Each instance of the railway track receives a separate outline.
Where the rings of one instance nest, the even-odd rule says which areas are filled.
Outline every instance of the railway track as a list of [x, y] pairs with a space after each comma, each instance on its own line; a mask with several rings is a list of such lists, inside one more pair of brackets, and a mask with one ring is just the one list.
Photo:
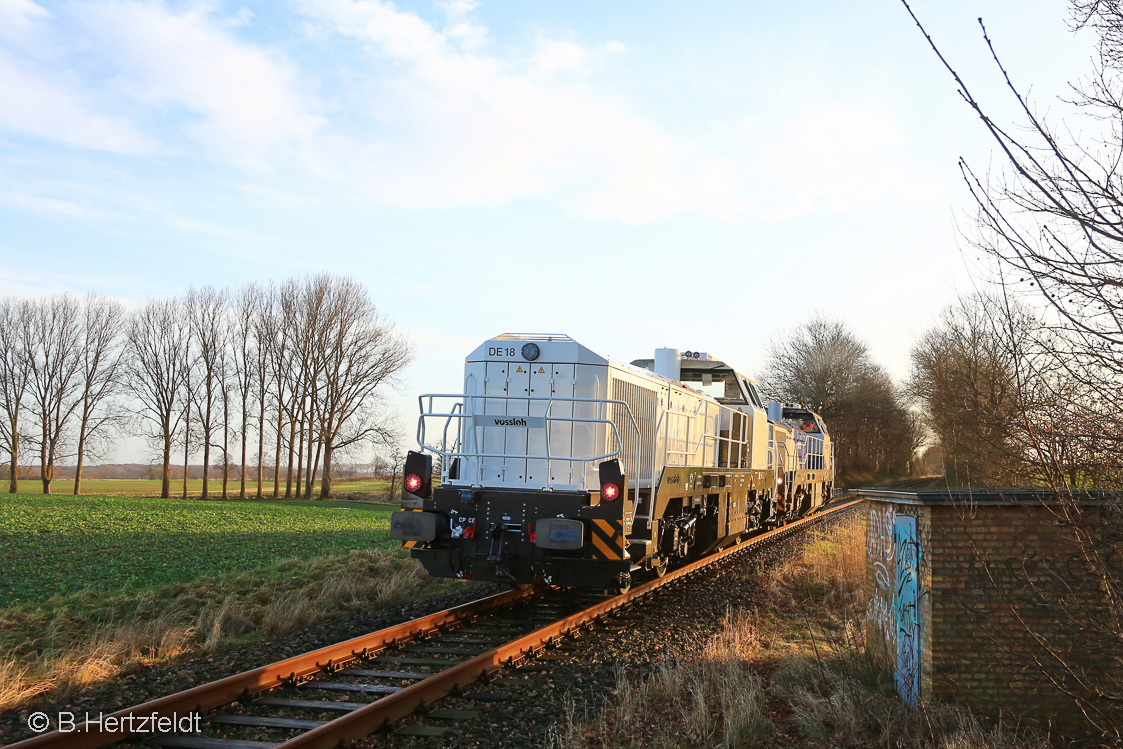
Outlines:
[[[401, 731], [415, 735], [438, 735], [464, 711], [430, 709], [434, 702], [453, 693], [488, 701], [488, 692], [462, 693], [466, 688], [490, 674], [525, 661], [560, 644], [563, 639], [704, 568], [731, 562], [734, 558], [803, 531], [855, 505], [856, 501], [837, 501], [819, 513], [752, 538], [611, 597], [580, 590], [560, 590], [544, 587], [509, 591], [103, 716], [99, 721], [76, 725], [75, 730], [50, 732], [12, 744], [9, 749], [102, 747], [121, 742], [188, 749], [264, 749], [268, 747], [333, 747], [344, 741], [366, 736], [420, 710], [425, 712], [425, 724], [404, 727]], [[158, 718], [180, 719], [191, 717], [192, 733], [153, 733]], [[286, 740], [268, 739], [279, 732], [292, 733]]]

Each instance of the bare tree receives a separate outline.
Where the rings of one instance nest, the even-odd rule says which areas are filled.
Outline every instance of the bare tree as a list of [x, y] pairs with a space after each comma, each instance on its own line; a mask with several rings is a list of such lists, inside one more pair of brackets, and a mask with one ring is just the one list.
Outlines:
[[[240, 472], [239, 497], [244, 499], [246, 495], [247, 454], [249, 433], [250, 400], [263, 389], [264, 377], [259, 375], [258, 368], [261, 363], [260, 346], [257, 339], [263, 296], [261, 289], [255, 284], [249, 284], [241, 289], [235, 297], [232, 341], [233, 345], [233, 371], [239, 400], [241, 421], [240, 432]], [[260, 496], [260, 452], [264, 445], [260, 437], [264, 426], [259, 413], [258, 427], [259, 437], [259, 459], [258, 492]], [[263, 405], [264, 395], [260, 399]]]
[[401, 473], [404, 467], [405, 455], [400, 445], [395, 442], [390, 442], [387, 450], [386, 459], [388, 466], [388, 483], [389, 501], [394, 502], [398, 496], [399, 492]]
[[910, 387], [923, 405], [929, 427], [942, 447], [948, 479], [952, 484], [988, 486], [1017, 483], [1025, 474], [1025, 465], [1015, 432], [1018, 423], [1011, 417], [1017, 412], [1018, 398], [1014, 359], [1018, 354], [1008, 345], [996, 316], [1001, 310], [996, 300], [973, 295], [944, 310], [936, 326], [923, 334], [911, 352], [913, 366]]
[[216, 421], [218, 409], [221, 405], [227, 353], [227, 333], [224, 320], [226, 299], [226, 293], [209, 286], [199, 289], [190, 288], [184, 302], [190, 327], [192, 347], [192, 378], [197, 385], [193, 404], [200, 431], [203, 450], [203, 469], [202, 498], [207, 499], [209, 494], [210, 456], [217, 425]]
[[234, 384], [231, 369], [231, 356], [229, 335], [226, 335], [224, 350], [223, 354], [218, 363], [218, 378], [220, 398], [222, 409], [222, 442], [221, 446], [222, 456], [222, 484], [221, 495], [223, 499], [228, 498], [228, 488], [231, 465], [230, 457], [231, 405], [231, 390]]
[[120, 385], [120, 374], [123, 351], [122, 344], [122, 328], [125, 317], [121, 304], [90, 293], [83, 300], [81, 311], [82, 319], [81, 323], [80, 362], [81, 391], [76, 414], [78, 422], [74, 495], [80, 494], [83, 466], [88, 443], [109, 425], [117, 420], [118, 414], [109, 407], [111, 398], [115, 395]]
[[[302, 370], [299, 363], [306, 360], [307, 355], [303, 350], [306, 337], [302, 330], [301, 300], [300, 285], [296, 280], [288, 280], [280, 287], [278, 300], [281, 328], [283, 332], [283, 350], [287, 350], [287, 355], [278, 356], [280, 381], [287, 386], [288, 398], [284, 397], [287, 388], [278, 388], [279, 417], [283, 416], [288, 426], [285, 498], [293, 497], [294, 459], [298, 450], [297, 446], [298, 410], [304, 398], [300, 383]], [[299, 434], [303, 439], [303, 426]], [[278, 435], [278, 447], [280, 444], [280, 435]]]
[[[182, 405], [182, 429], [183, 457], [182, 498], [187, 499], [189, 492], [191, 445], [197, 437], [196, 429], [193, 428], [192, 415], [193, 404], [197, 396], [197, 384], [193, 376], [193, 368], [189, 365], [184, 372], [179, 400]], [[187, 325], [187, 340], [186, 345], [189, 353], [191, 349], [191, 327]]]
[[783, 338], [772, 343], [761, 386], [768, 398], [784, 402], [797, 402], [822, 414], [835, 441], [840, 478], [898, 476], [908, 472], [914, 452], [919, 445], [920, 433], [916, 418], [910, 413], [886, 372], [872, 360], [867, 346], [842, 323], [816, 315]]
[[320, 282], [329, 287], [326, 321], [318, 348], [323, 358], [323, 386], [321, 390], [322, 404], [319, 410], [323, 448], [323, 474], [320, 495], [325, 498], [330, 496], [332, 461], [334, 452], [375, 436], [384, 440], [390, 436], [373, 410], [381, 387], [390, 383], [411, 360], [412, 353], [408, 344], [378, 312], [367, 291], [351, 278], [321, 277]]
[[1043, 648], [1049, 661], [1026, 664], [1050, 678], [1059, 664], [1065, 679], [1052, 682], [1066, 695], [1097, 736], [1123, 738], [1123, 715], [1119, 697], [1123, 688], [1123, 580], [1118, 553], [1123, 531], [1123, 513], [1118, 502], [1099, 507], [1079, 500], [1084, 487], [1117, 488], [1123, 486], [1123, 459], [1119, 458], [1123, 429], [1123, 184], [1119, 172], [1123, 148], [1123, 6], [1113, 0], [1074, 0], [1073, 27], [1094, 29], [1099, 34], [1099, 54], [1091, 76], [1072, 86], [1073, 99], [1060, 126], [1041, 117], [1000, 59], [981, 19], [982, 39], [1019, 114], [1015, 124], [1001, 124], [974, 94], [902, 0], [966, 102], [997, 146], [1001, 163], [997, 175], [982, 177], [962, 159], [959, 167], [977, 207], [975, 246], [996, 262], [997, 290], [1004, 302], [1002, 323], [1017, 331], [1016, 304], [1032, 305], [1040, 314], [1036, 324], [1023, 331], [1022, 353], [1012, 358], [1015, 410], [1011, 417], [1021, 425], [1028, 475], [1049, 488], [1052, 500], [1045, 506], [1057, 516], [1057, 526], [1071, 534], [1081, 570], [1079, 581], [1097, 586], [1089, 601], [1071, 600], [1059, 605], [1069, 632], [1079, 632], [1080, 649], [1105, 669], [1086, 669], [1068, 660], [1063, 640], [1023, 623], [1025, 637]]
[[155, 437], [159, 441], [162, 456], [161, 497], [168, 498], [170, 491], [170, 470], [172, 445], [184, 413], [184, 388], [189, 367], [190, 320], [186, 318], [184, 307], [177, 299], [149, 301], [131, 317], [127, 334], [128, 363], [127, 374], [129, 391], [140, 404], [139, 414], [156, 427]]
[[[1053, 338], [1064, 339], [1067, 350], [1064, 364], [1070, 381], [1077, 381], [1098, 404], [1097, 428], [1106, 445], [1118, 446], [1123, 427], [1123, 270], [1123, 187], [1118, 168], [1123, 156], [1123, 8], [1118, 3], [1099, 0], [1073, 1], [1074, 27], [1095, 29], [1100, 36], [1098, 61], [1090, 78], [1073, 86], [1074, 99], [1068, 122], [1056, 128], [1038, 114], [1004, 67], [980, 19], [983, 39], [1022, 119], [1010, 127], [996, 121], [938, 49], [915, 15], [911, 15], [957, 86], [960, 94], [998, 146], [1005, 168], [995, 178], [982, 178], [961, 158], [960, 169], [978, 210], [975, 246], [996, 261], [1004, 296], [1048, 311], [1034, 333], [1042, 338], [1040, 348]], [[1082, 128], [1070, 124], [1079, 116]]]
[[29, 385], [32, 411], [38, 423], [36, 432], [40, 455], [40, 475], [43, 493], [50, 494], [55, 468], [68, 422], [80, 404], [82, 362], [81, 351], [81, 310], [77, 299], [69, 295], [57, 295], [33, 302], [30, 324], [21, 329], [25, 337], [24, 344], [31, 366]]
[[0, 299], [0, 416], [0, 444], [9, 457], [9, 493], [18, 493], [18, 468], [21, 443], [20, 432], [21, 411], [26, 397], [30, 375], [30, 360], [25, 348], [26, 337], [21, 333], [30, 323], [32, 306], [30, 302]]
[[271, 283], [264, 292], [256, 319], [255, 334], [258, 346], [257, 378], [257, 391], [259, 411], [258, 448], [258, 498], [262, 496], [264, 448], [267, 401], [272, 397], [274, 406], [270, 411], [276, 415], [274, 426], [275, 445], [274, 458], [274, 483], [272, 495], [275, 499], [279, 494], [284, 392], [283, 364], [287, 351], [287, 336], [279, 314], [279, 288]]
[[[182, 415], [183, 425], [183, 465], [182, 488], [182, 498], [186, 499], [188, 496], [188, 487], [190, 462], [191, 428], [191, 413], [190, 398], [184, 404]], [[185, 388], [190, 394], [191, 390], [190, 383], [188, 374]]]

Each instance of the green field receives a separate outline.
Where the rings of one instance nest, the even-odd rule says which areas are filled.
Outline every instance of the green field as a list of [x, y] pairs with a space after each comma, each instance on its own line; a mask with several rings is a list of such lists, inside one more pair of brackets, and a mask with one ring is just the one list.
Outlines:
[[190, 580], [201, 576], [253, 570], [286, 558], [304, 558], [345, 553], [354, 549], [389, 549], [398, 546], [387, 536], [392, 505], [361, 502], [292, 500], [204, 502], [192, 500], [133, 497], [45, 495], [0, 495], [0, 607], [46, 600], [52, 596], [89, 588], [96, 590], [138, 589]]
[[[83, 479], [80, 496], [159, 496], [162, 482], [157, 479]], [[390, 482], [380, 479], [363, 479], [352, 481], [334, 481], [333, 486], [335, 494], [378, 494], [388, 492]], [[56, 479], [52, 484], [52, 492], [56, 495], [73, 495], [73, 479]], [[41, 483], [38, 479], [20, 478], [21, 493], [38, 494], [41, 490]], [[187, 489], [189, 496], [200, 496], [202, 489], [202, 479], [189, 479]], [[211, 478], [208, 490], [212, 497], [220, 496], [222, 483], [220, 477]], [[181, 478], [171, 482], [171, 496], [182, 496], [183, 483]], [[232, 478], [228, 483], [228, 496], [236, 497], [239, 490], [239, 482]], [[256, 479], [247, 481], [247, 496], [252, 497], [256, 492]], [[263, 485], [264, 495], [271, 496], [273, 489], [273, 481], [266, 481]], [[319, 482], [314, 485], [314, 491], [319, 492]], [[282, 496], [285, 488], [283, 481], [280, 489]]]

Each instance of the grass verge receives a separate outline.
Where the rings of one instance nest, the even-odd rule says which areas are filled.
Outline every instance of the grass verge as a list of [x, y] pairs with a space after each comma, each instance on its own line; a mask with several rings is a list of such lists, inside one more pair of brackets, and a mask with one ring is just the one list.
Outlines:
[[0, 610], [0, 714], [39, 698], [60, 699], [86, 686], [119, 676], [139, 667], [187, 656], [214, 652], [234, 644], [279, 637], [315, 623], [378, 605], [389, 605], [449, 591], [456, 583], [429, 578], [419, 564], [407, 558], [402, 550], [389, 552], [361, 551], [312, 559], [288, 559], [251, 572], [199, 577], [189, 582], [114, 593], [87, 591], [53, 597], [46, 601]]
[[842, 746], [962, 749], [1041, 749], [1049, 745], [1042, 738], [1004, 726], [986, 726], [961, 706], [930, 706], [911, 711], [896, 697], [883, 654], [867, 652], [864, 633], [865, 536], [860, 520], [856, 519], [815, 537], [795, 558], [759, 576], [760, 594], [756, 609], [727, 611], [721, 629], [710, 639], [699, 658], [665, 661], [645, 681], [619, 677], [614, 701], [600, 718], [574, 719], [558, 729], [553, 745], [578, 749], [650, 747], [794, 747]]

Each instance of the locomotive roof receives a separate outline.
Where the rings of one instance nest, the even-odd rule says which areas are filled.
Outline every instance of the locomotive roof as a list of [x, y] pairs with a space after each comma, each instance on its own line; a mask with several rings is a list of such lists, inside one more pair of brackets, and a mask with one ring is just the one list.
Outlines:
[[[711, 358], [703, 359], [693, 359], [681, 358], [679, 362], [680, 369], [687, 369], [703, 371], [708, 370], [736, 370], [732, 366], [720, 360]], [[631, 362], [632, 365], [644, 369], [651, 369], [654, 364], [654, 359], [646, 358], [648, 359], [636, 359]]]
[[608, 359], [585, 346], [567, 335], [561, 334], [522, 334], [506, 333], [487, 340], [470, 353], [466, 358], [466, 362], [490, 361], [496, 359], [495, 348], [513, 348], [520, 355], [523, 344], [534, 342], [540, 350], [540, 355], [534, 358], [549, 362], [571, 362], [585, 364], [603, 365], [608, 364]]

